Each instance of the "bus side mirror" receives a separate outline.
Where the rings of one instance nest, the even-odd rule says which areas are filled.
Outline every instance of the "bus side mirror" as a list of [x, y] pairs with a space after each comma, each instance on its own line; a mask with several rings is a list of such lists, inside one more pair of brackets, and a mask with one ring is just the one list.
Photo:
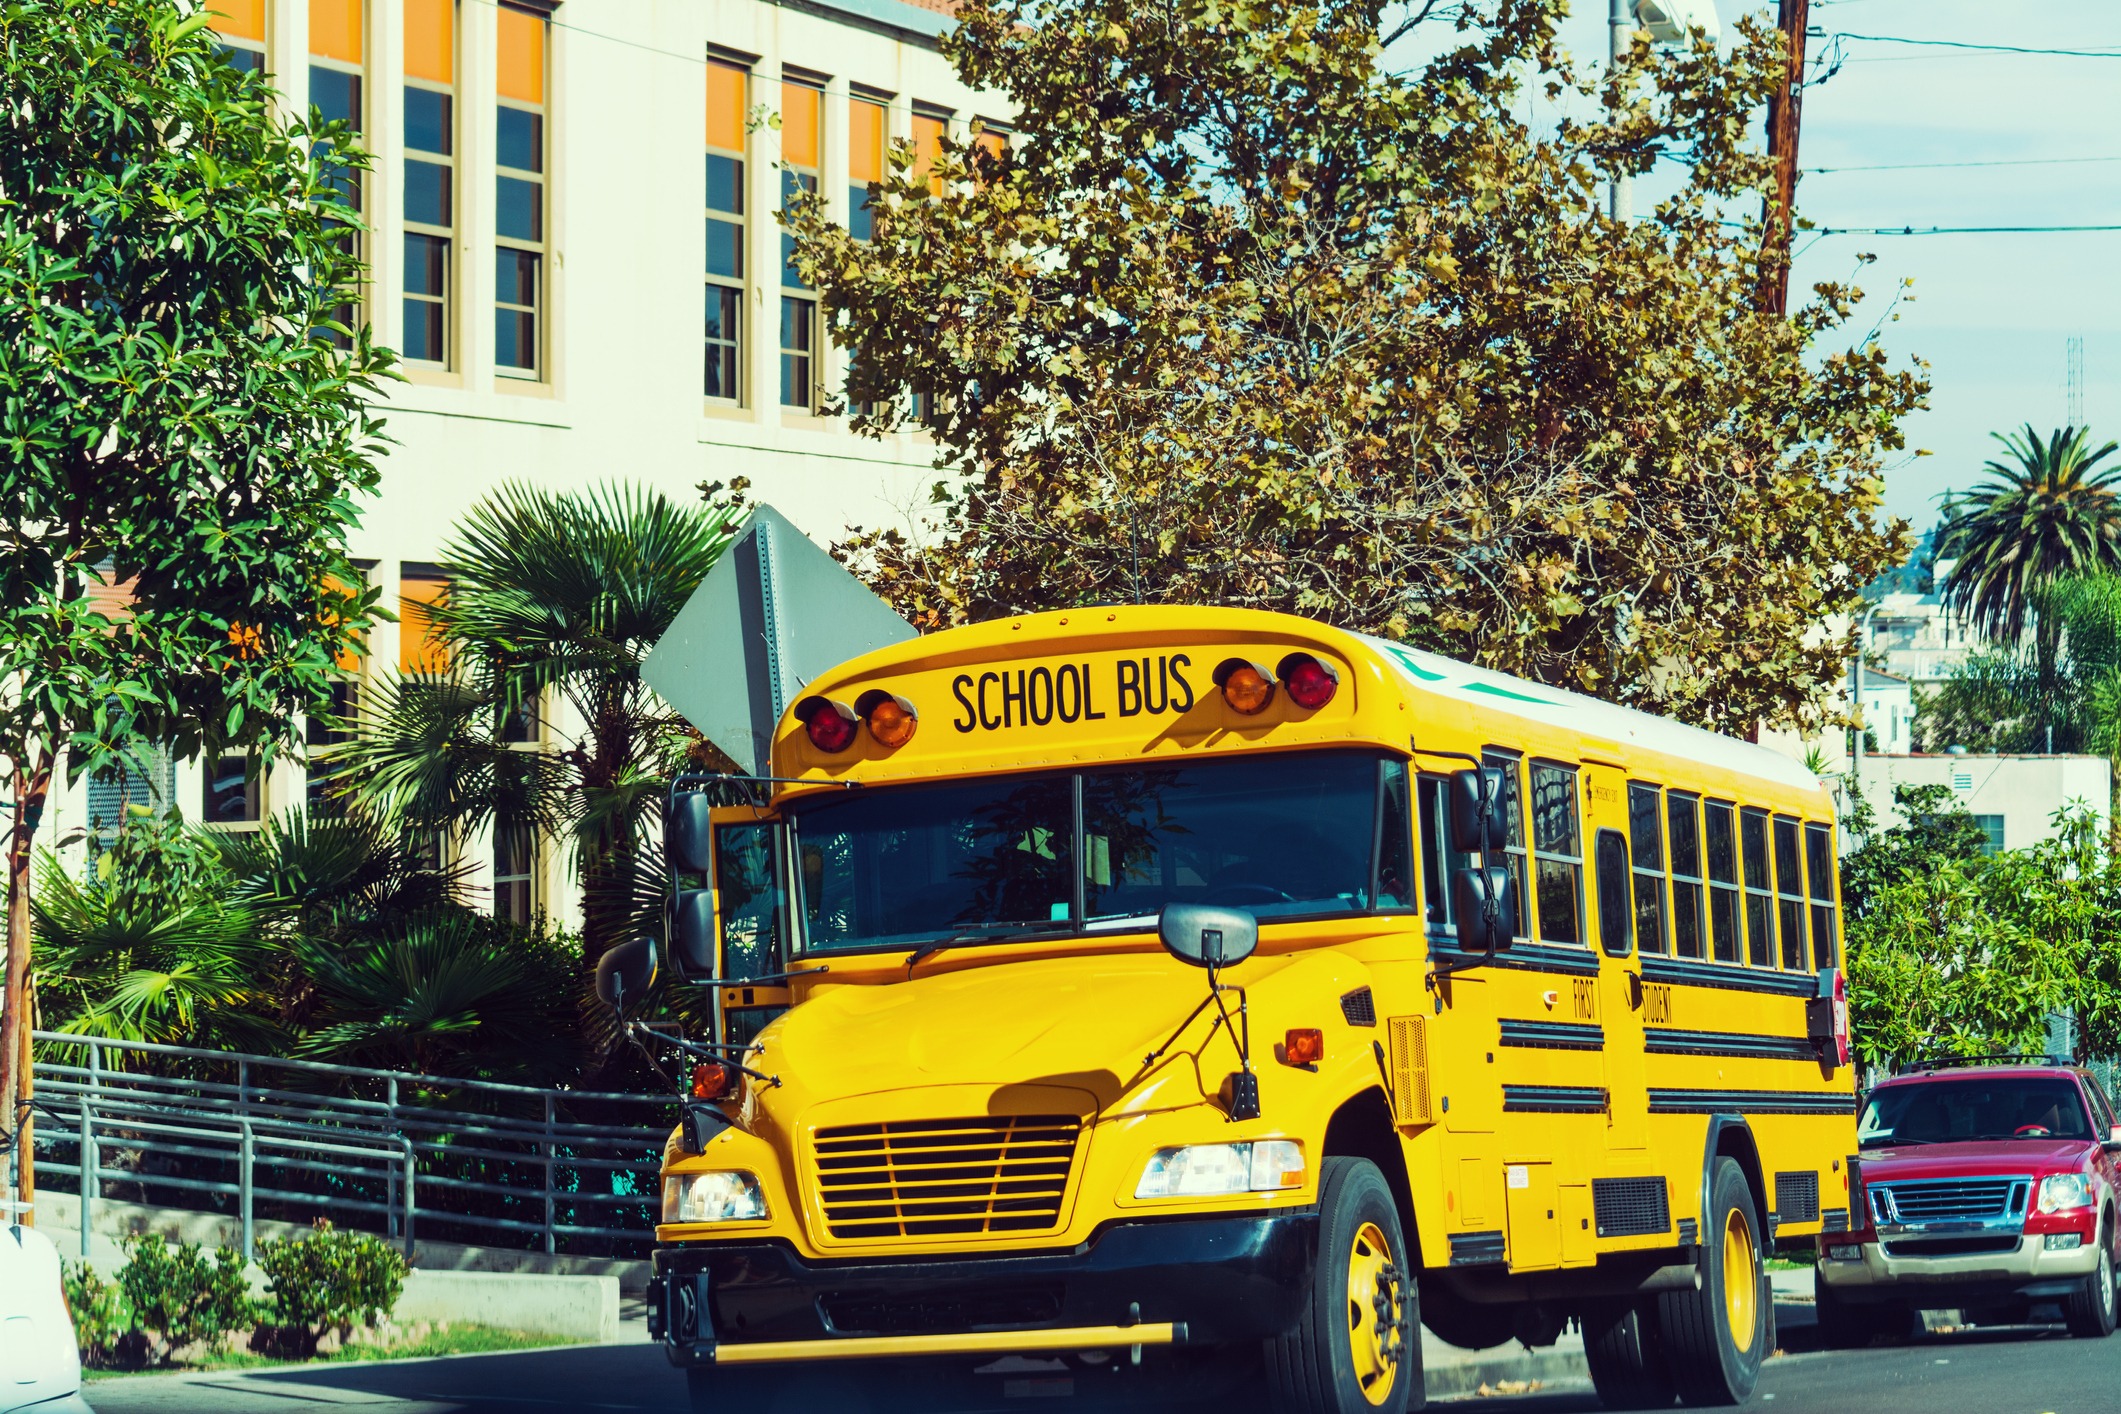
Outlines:
[[1455, 872], [1452, 884], [1452, 918], [1456, 927], [1459, 947], [1464, 951], [1490, 953], [1507, 950], [1520, 930], [1519, 902], [1513, 874], [1503, 866], [1478, 867], [1470, 865]]
[[1478, 855], [1506, 847], [1506, 822], [1503, 810], [1503, 771], [1495, 766], [1457, 771], [1451, 778], [1449, 821], [1451, 846], [1456, 853]]
[[1248, 910], [1193, 904], [1166, 904], [1159, 916], [1158, 933], [1167, 951], [1187, 964], [1207, 968], [1229, 967], [1252, 955], [1257, 943], [1257, 920]]
[[652, 937], [645, 935], [609, 948], [599, 960], [596, 971], [595, 986], [598, 997], [623, 1016], [644, 996], [654, 983], [658, 969], [657, 949]]
[[674, 896], [669, 927], [669, 948], [672, 961], [680, 975], [691, 981], [709, 981], [715, 978], [716, 953], [713, 893], [708, 889], [681, 890]]
[[712, 861], [711, 801], [705, 792], [689, 791], [676, 794], [670, 800], [668, 817], [665, 822], [665, 841], [668, 861], [673, 871], [705, 876], [710, 872]]

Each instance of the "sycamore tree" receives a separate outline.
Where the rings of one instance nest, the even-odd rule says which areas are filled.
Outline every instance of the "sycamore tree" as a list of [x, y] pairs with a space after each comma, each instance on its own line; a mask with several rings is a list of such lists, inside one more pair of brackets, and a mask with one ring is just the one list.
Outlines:
[[[7, 845], [9, 919], [0, 1094], [16, 1097], [29, 966], [30, 858], [54, 780], [121, 769], [155, 744], [177, 755], [286, 749], [293, 716], [316, 702], [372, 609], [343, 555], [356, 496], [373, 489], [380, 430], [366, 408], [389, 357], [340, 321], [358, 273], [339, 187], [361, 160], [342, 132], [288, 123], [264, 84], [223, 62], [196, 7], [180, 0], [0, 0], [0, 545], [0, 740], [12, 826]], [[28, 1108], [10, 1103], [0, 1130], [16, 1131]]]
[[[1735, 49], [1636, 47], [1616, 75], [1580, 70], [1555, 40], [1562, 0], [1474, 0], [1444, 9], [1362, 0], [966, 0], [944, 50], [967, 84], [1007, 95], [1019, 137], [951, 144], [922, 168], [902, 144], [870, 200], [871, 238], [858, 241], [800, 200], [786, 217], [853, 369], [846, 398], [867, 431], [922, 420], [945, 468], [927, 534], [857, 533], [840, 551], [907, 616], [925, 627], [1084, 602], [1193, 601], [1293, 610], [1725, 730], [1816, 720], [1844, 672], [1850, 642], [1821, 628], [1907, 550], [1906, 528], [1879, 515], [1880, 469], [1927, 390], [1918, 363], [1895, 369], [1874, 334], [1853, 328], [1860, 290], [1823, 283], [1787, 318], [1757, 309], [1769, 164], [1752, 141], [1781, 53], [1775, 32], [1742, 20]], [[1676, 190], [1637, 221], [1607, 218], [1603, 181], [1677, 172]]]

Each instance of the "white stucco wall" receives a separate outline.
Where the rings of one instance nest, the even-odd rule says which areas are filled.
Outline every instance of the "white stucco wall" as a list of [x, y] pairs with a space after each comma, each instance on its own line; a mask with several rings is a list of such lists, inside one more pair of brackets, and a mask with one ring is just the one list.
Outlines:
[[2000, 818], [2003, 847], [2017, 850], [2053, 835], [2052, 816], [2067, 803], [2089, 806], [2103, 823], [2109, 817], [2111, 766], [2103, 757], [2074, 755], [2034, 756], [1868, 755], [1860, 762], [1860, 788], [1882, 827], [1891, 823], [1894, 785], [1945, 785], [1968, 811], [1978, 817]]

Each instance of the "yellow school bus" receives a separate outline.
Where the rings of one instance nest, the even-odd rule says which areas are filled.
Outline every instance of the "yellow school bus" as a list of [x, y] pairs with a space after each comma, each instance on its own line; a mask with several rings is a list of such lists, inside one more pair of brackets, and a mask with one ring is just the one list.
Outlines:
[[[1847, 1226], [1846, 1158], [1855, 1148], [1828, 798], [1809, 773], [1760, 747], [1296, 617], [1220, 608], [1104, 607], [1033, 615], [934, 634], [853, 660], [808, 684], [777, 730], [772, 780], [681, 782], [667, 820], [677, 887], [663, 966], [715, 991], [720, 1035], [700, 1045], [684, 1122], [666, 1149], [650, 1322], [703, 1408], [983, 1408], [1023, 1395], [1309, 1411], [1398, 1411], [1423, 1404], [1418, 1322], [1463, 1347], [1548, 1341], [1580, 1319], [1597, 1387], [1609, 1403], [1728, 1404], [1748, 1399], [1774, 1332], [1764, 1257]], [[615, 957], [613, 995], [645, 986], [644, 943]]]

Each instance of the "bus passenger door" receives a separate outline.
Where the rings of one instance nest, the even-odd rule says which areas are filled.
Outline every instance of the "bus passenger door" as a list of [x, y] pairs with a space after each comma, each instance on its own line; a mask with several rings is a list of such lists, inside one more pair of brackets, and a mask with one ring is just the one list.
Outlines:
[[1640, 963], [1633, 944], [1634, 918], [1626, 810], [1625, 774], [1617, 768], [1586, 766], [1585, 775], [1588, 832], [1593, 842], [1599, 942], [1603, 954], [1598, 1011], [1602, 1029], [1609, 1125], [1608, 1144], [1612, 1149], [1639, 1150], [1646, 1145], [1646, 1073]]

